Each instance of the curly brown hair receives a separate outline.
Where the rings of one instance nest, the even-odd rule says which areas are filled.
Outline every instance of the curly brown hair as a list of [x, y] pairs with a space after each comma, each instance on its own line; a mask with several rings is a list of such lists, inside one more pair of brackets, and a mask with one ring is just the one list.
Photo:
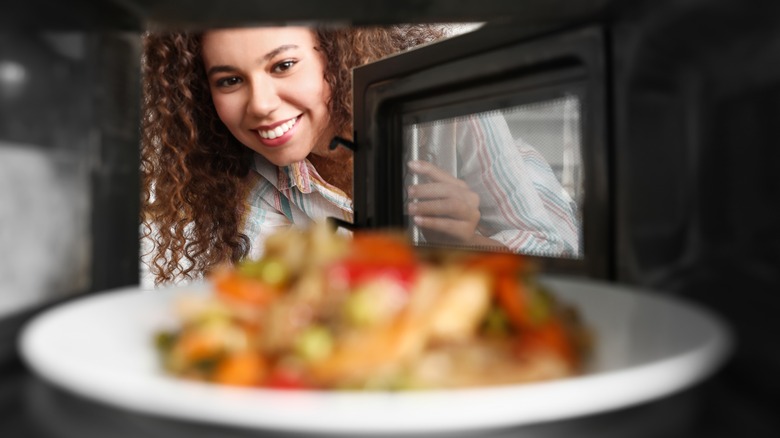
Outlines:
[[[149, 244], [148, 264], [156, 284], [200, 277], [218, 264], [239, 261], [249, 253], [250, 239], [241, 232], [246, 198], [250, 185], [251, 150], [237, 141], [219, 119], [212, 102], [201, 54], [201, 32], [181, 31], [149, 31], [143, 37], [143, 99], [141, 176], [142, 184], [142, 236]], [[352, 130], [352, 68], [445, 36], [444, 28], [433, 25], [404, 25], [402, 26], [313, 28], [319, 47], [327, 60], [325, 79], [331, 88], [330, 123], [336, 133], [349, 137]], [[343, 173], [317, 167], [318, 171], [335, 186], [352, 185], [351, 175], [339, 183], [327, 178]], [[340, 163], [340, 168], [351, 167], [351, 163]]]

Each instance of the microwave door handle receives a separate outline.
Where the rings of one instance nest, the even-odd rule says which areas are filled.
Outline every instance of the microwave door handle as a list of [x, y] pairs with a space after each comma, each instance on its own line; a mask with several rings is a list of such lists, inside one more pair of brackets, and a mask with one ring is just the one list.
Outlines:
[[361, 226], [338, 218], [332, 217], [326, 217], [326, 223], [335, 230], [339, 228], [343, 228], [349, 231], [353, 232], [358, 231], [365, 228]]
[[350, 150], [354, 152], [356, 149], [356, 143], [353, 142], [338, 136], [335, 136], [332, 140], [329, 145], [329, 150], [335, 150], [339, 146], [345, 147]]

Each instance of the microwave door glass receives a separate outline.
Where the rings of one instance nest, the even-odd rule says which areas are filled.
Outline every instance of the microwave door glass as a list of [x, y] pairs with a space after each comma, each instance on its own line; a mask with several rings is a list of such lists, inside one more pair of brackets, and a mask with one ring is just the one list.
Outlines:
[[[414, 114], [403, 118], [403, 196], [408, 233], [417, 246], [473, 247], [488, 250], [509, 250], [513, 252], [544, 257], [582, 258], [582, 202], [584, 198], [583, 171], [580, 138], [580, 98], [575, 95], [564, 95], [514, 106], [452, 117], [426, 120], [424, 115]], [[483, 238], [473, 245], [447, 233], [418, 226], [408, 208], [414, 203], [453, 202], [443, 191], [440, 195], [435, 192], [447, 179], [425, 172], [415, 172], [410, 164], [416, 161], [428, 162], [440, 171], [465, 183], [470, 191], [478, 194], [480, 218], [475, 232]], [[409, 187], [426, 187], [429, 193], [424, 196], [409, 196]]]

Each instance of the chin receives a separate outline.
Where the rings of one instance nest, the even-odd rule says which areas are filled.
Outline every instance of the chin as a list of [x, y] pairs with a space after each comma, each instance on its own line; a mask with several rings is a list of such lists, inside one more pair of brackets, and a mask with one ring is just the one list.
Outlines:
[[292, 155], [288, 154], [281, 154], [277, 155], [265, 155], [266, 159], [276, 166], [282, 167], [290, 165], [297, 162], [302, 161], [309, 155], [307, 154], [296, 154]]

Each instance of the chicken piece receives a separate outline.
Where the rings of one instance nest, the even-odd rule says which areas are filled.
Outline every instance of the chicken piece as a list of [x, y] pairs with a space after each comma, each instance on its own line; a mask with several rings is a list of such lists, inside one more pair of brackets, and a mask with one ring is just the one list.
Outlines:
[[327, 384], [344, 381], [357, 381], [369, 378], [377, 370], [386, 368], [390, 364], [398, 366], [413, 360], [423, 352], [427, 344], [430, 331], [430, 315], [441, 293], [444, 279], [440, 271], [433, 269], [425, 269], [420, 274], [412, 289], [406, 306], [391, 323], [354, 331], [340, 339], [339, 346], [332, 356], [314, 366], [312, 372], [318, 380]]
[[468, 340], [472, 338], [478, 327], [490, 304], [490, 279], [488, 275], [482, 272], [470, 271], [459, 271], [451, 270], [445, 274], [447, 279], [442, 292], [432, 311], [430, 326], [430, 335], [431, 341], [455, 342]]

